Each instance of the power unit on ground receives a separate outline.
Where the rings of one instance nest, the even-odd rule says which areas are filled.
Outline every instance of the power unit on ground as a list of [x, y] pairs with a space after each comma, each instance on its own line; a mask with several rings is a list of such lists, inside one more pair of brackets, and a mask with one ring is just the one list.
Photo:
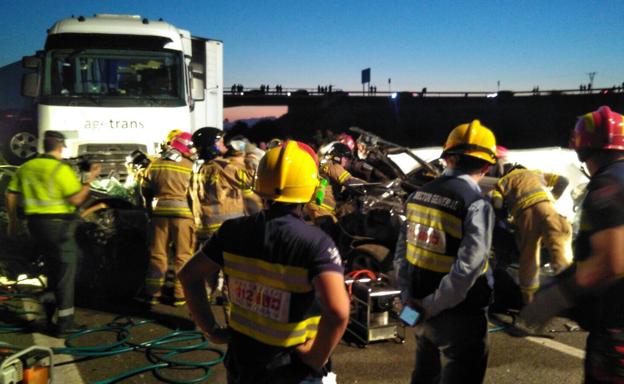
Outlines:
[[347, 332], [356, 339], [358, 343], [365, 345], [371, 342], [385, 340], [394, 340], [398, 342], [403, 342], [405, 338], [405, 328], [398, 316], [398, 309], [400, 305], [400, 290], [393, 287], [384, 279], [380, 277], [375, 279], [367, 278], [346, 280], [347, 285], [351, 285], [351, 312]]

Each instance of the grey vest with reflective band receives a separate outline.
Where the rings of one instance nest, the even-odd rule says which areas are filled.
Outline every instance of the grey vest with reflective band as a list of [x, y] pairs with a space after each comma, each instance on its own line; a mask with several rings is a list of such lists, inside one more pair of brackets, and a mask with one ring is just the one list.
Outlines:
[[[412, 286], [410, 291], [412, 296], [417, 299], [422, 299], [435, 291], [439, 286], [441, 279], [448, 274], [456, 260], [461, 240], [463, 236], [463, 222], [466, 216], [466, 208], [483, 196], [471, 189], [467, 182], [455, 177], [443, 176], [427, 184], [420, 190], [412, 194], [408, 200], [408, 218], [406, 238], [407, 242], [406, 258], [410, 264]], [[490, 304], [491, 292], [485, 274], [488, 266], [487, 262], [482, 274], [468, 292], [465, 300], [450, 310], [461, 312], [479, 310]]]

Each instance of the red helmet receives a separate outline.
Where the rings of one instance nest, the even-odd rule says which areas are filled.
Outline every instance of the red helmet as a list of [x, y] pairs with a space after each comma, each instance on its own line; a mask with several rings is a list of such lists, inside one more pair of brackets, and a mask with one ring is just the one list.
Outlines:
[[173, 137], [171, 141], [171, 147], [175, 149], [181, 153], [187, 155], [193, 154], [192, 148], [193, 149], [192, 135], [187, 132], [182, 132]]
[[340, 133], [336, 138], [340, 143], [344, 144], [352, 151], [354, 150], [355, 146], [355, 142], [352, 136], [345, 133]]
[[[578, 152], [585, 152], [592, 149], [619, 150], [624, 150], [624, 118], [621, 114], [614, 112], [607, 106], [602, 106], [598, 110], [580, 116], [572, 133], [570, 140], [570, 146]], [[587, 154], [579, 154], [579, 156], [585, 158]]]
[[506, 161], [508, 152], [508, 148], [504, 146], [500, 145], [497, 145], [496, 148], [496, 155], [497, 159], [501, 159], [504, 161]]

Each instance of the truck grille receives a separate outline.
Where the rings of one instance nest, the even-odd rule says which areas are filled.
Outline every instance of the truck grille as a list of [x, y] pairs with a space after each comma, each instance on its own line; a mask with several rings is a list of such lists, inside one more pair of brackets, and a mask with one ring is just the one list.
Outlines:
[[113, 176], [123, 183], [127, 176], [126, 161], [126, 157], [130, 155], [133, 151], [138, 149], [147, 154], [147, 149], [145, 145], [139, 144], [114, 144], [87, 144], [79, 145], [78, 150], [78, 156], [86, 158], [92, 163], [100, 163], [102, 167], [101, 175], [106, 176]]

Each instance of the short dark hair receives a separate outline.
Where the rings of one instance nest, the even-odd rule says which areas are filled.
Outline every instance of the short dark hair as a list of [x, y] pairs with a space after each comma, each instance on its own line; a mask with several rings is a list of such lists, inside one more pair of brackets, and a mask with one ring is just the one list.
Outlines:
[[467, 173], [473, 173], [479, 171], [486, 165], [492, 165], [486, 161], [472, 156], [464, 155], [458, 155], [456, 163], [455, 168], [459, 169]]
[[44, 151], [47, 152], [55, 150], [60, 146], [65, 146], [65, 137], [60, 131], [49, 130], [44, 133]]
[[43, 142], [44, 152], [49, 152], [58, 149], [58, 147], [64, 147], [65, 145], [64, 141], [56, 138], [50, 137], [46, 137]]

